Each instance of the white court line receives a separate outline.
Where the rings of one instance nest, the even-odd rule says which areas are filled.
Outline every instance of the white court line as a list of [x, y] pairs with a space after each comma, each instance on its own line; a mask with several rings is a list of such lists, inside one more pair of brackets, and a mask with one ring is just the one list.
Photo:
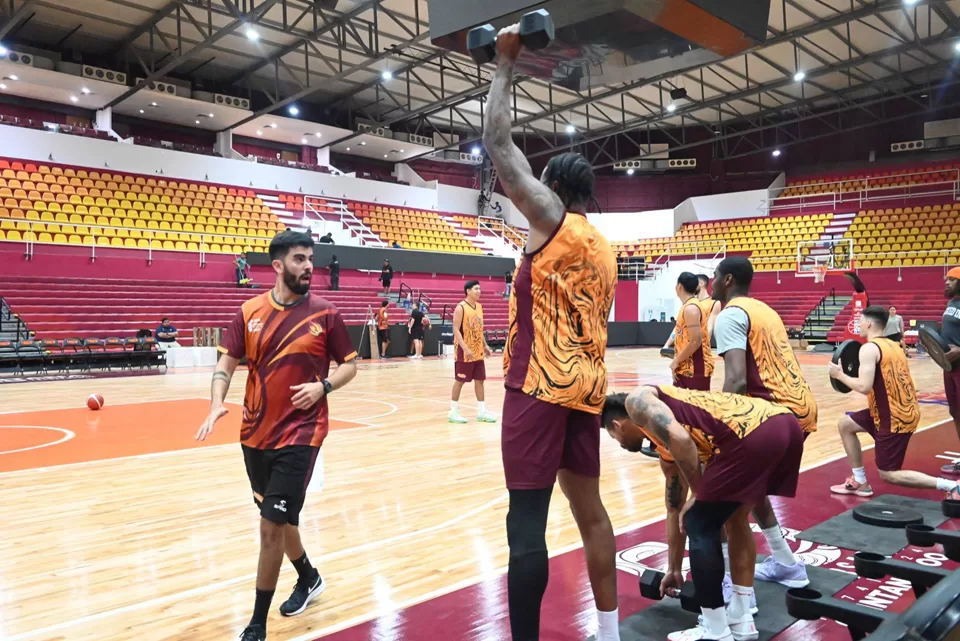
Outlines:
[[[125, 614], [146, 608], [162, 606], [209, 592], [217, 591], [229, 586], [244, 582], [256, 580], [256, 572], [243, 576], [208, 584], [191, 589], [101, 612], [12, 636], [6, 637], [6, 641], [19, 641], [45, 635], [77, 625], [92, 623], [108, 617]], [[451, 527], [462, 521], [482, 513], [494, 505], [505, 500], [508, 494], [504, 493], [494, 499], [456, 517], [429, 527], [415, 530], [382, 540], [372, 541], [353, 547], [319, 556], [313, 562], [318, 566], [324, 562], [357, 553], [373, 547], [386, 546], [404, 540], [420, 536]]]
[[26, 425], [0, 425], [0, 429], [19, 429], [26, 428], [60, 432], [64, 435], [57, 441], [12, 450], [0, 451], [0, 455], [10, 454], [40, 449], [53, 446], [70, 440], [75, 437], [75, 433], [70, 430], [63, 428], [46, 426]]

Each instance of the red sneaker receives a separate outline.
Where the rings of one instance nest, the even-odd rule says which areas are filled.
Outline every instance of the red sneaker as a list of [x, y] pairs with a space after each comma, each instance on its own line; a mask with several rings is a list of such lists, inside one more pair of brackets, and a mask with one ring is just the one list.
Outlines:
[[854, 495], [860, 497], [871, 497], [874, 493], [869, 483], [858, 483], [852, 475], [841, 485], [835, 485], [830, 488], [832, 493], [844, 495]]

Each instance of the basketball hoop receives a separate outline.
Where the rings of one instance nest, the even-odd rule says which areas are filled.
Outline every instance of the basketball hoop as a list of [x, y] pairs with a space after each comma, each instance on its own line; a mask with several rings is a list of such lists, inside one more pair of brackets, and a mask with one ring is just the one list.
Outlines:
[[824, 283], [828, 268], [826, 264], [817, 264], [813, 266], [814, 283]]

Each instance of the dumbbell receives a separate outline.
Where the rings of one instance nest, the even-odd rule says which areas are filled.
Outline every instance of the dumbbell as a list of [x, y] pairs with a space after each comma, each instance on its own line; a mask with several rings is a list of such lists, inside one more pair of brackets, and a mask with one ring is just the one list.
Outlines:
[[[546, 9], [539, 9], [528, 13], [523, 16], [520, 23], [520, 38], [524, 47], [530, 50], [540, 50], [546, 48], [553, 40], [555, 36], [555, 27], [552, 17]], [[498, 31], [489, 23], [470, 30], [467, 37], [467, 48], [474, 61], [479, 65], [493, 61], [496, 56], [496, 48], [495, 44]]]
[[[651, 600], [661, 601], [663, 597], [660, 592], [661, 584], [665, 576], [663, 572], [647, 569], [641, 574], [639, 584], [641, 596]], [[675, 598], [679, 598], [682, 610], [700, 614], [700, 607], [696, 599], [695, 587], [692, 581], [685, 581], [683, 584], [679, 594]]]

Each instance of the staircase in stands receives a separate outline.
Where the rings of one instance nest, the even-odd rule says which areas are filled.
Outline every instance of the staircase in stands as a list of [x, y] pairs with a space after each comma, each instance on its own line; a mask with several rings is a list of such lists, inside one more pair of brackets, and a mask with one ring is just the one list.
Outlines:
[[832, 290], [808, 315], [803, 326], [806, 339], [809, 344], [814, 345], [828, 342], [830, 332], [836, 321], [837, 317], [852, 300], [852, 296], [838, 296]]
[[[312, 231], [303, 223], [308, 223], [312, 220], [333, 222], [340, 223], [343, 227], [352, 237], [357, 239], [357, 244], [361, 246], [378, 247], [388, 247], [387, 243], [382, 240], [344, 205], [342, 201], [328, 199], [328, 202], [339, 204], [341, 211], [334, 213], [321, 212], [299, 197], [296, 204], [282, 201], [278, 196], [270, 194], [258, 194], [265, 205], [291, 230], [308, 232]], [[315, 238], [320, 235], [314, 234]]]

